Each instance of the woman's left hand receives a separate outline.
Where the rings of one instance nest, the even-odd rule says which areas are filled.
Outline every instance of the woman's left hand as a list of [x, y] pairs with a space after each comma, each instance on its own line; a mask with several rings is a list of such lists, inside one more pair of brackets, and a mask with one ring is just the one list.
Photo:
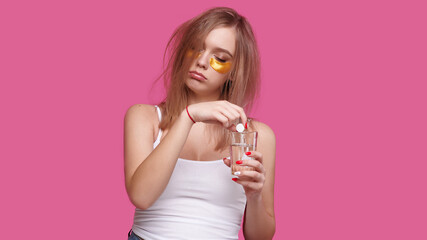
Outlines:
[[[247, 198], [258, 197], [261, 195], [262, 190], [264, 186], [265, 178], [265, 174], [266, 172], [263, 165], [263, 158], [262, 153], [255, 151], [251, 151], [247, 156], [254, 159], [247, 159], [241, 160], [242, 163], [238, 166], [243, 166], [252, 167], [254, 170], [242, 170], [235, 173], [236, 177], [232, 178], [235, 182], [242, 185], [245, 191]], [[226, 165], [230, 167], [231, 160], [227, 158], [222, 159]]]

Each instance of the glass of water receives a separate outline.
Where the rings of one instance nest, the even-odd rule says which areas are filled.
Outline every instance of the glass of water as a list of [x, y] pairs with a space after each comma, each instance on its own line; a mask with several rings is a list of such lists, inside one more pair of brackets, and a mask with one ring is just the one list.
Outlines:
[[231, 132], [231, 172], [232, 176], [236, 172], [244, 170], [253, 170], [253, 167], [242, 166], [235, 162], [254, 158], [249, 157], [244, 153], [254, 151], [256, 150], [257, 138], [258, 133], [255, 131], [252, 132]]

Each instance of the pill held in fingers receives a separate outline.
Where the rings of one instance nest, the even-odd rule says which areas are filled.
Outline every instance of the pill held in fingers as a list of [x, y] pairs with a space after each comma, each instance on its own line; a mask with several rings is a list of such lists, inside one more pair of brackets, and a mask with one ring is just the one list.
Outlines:
[[241, 133], [242, 132], [243, 132], [245, 128], [243, 124], [242, 123], [238, 123], [240, 124], [237, 124], [236, 129], [236, 131]]

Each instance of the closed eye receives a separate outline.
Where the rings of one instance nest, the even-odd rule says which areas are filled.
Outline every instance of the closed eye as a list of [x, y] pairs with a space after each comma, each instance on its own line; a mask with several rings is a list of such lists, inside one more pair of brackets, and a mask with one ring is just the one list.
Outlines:
[[216, 57], [215, 58], [219, 61], [225, 63], [226, 61], [226, 60]]

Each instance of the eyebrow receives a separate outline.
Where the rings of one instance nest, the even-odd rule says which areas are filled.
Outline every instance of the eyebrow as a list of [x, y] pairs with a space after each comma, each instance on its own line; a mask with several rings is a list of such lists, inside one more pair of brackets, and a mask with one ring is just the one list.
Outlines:
[[234, 56], [227, 50], [219, 47], [216, 47], [212, 50], [217, 51], [221, 51], [226, 53], [232, 57]]

